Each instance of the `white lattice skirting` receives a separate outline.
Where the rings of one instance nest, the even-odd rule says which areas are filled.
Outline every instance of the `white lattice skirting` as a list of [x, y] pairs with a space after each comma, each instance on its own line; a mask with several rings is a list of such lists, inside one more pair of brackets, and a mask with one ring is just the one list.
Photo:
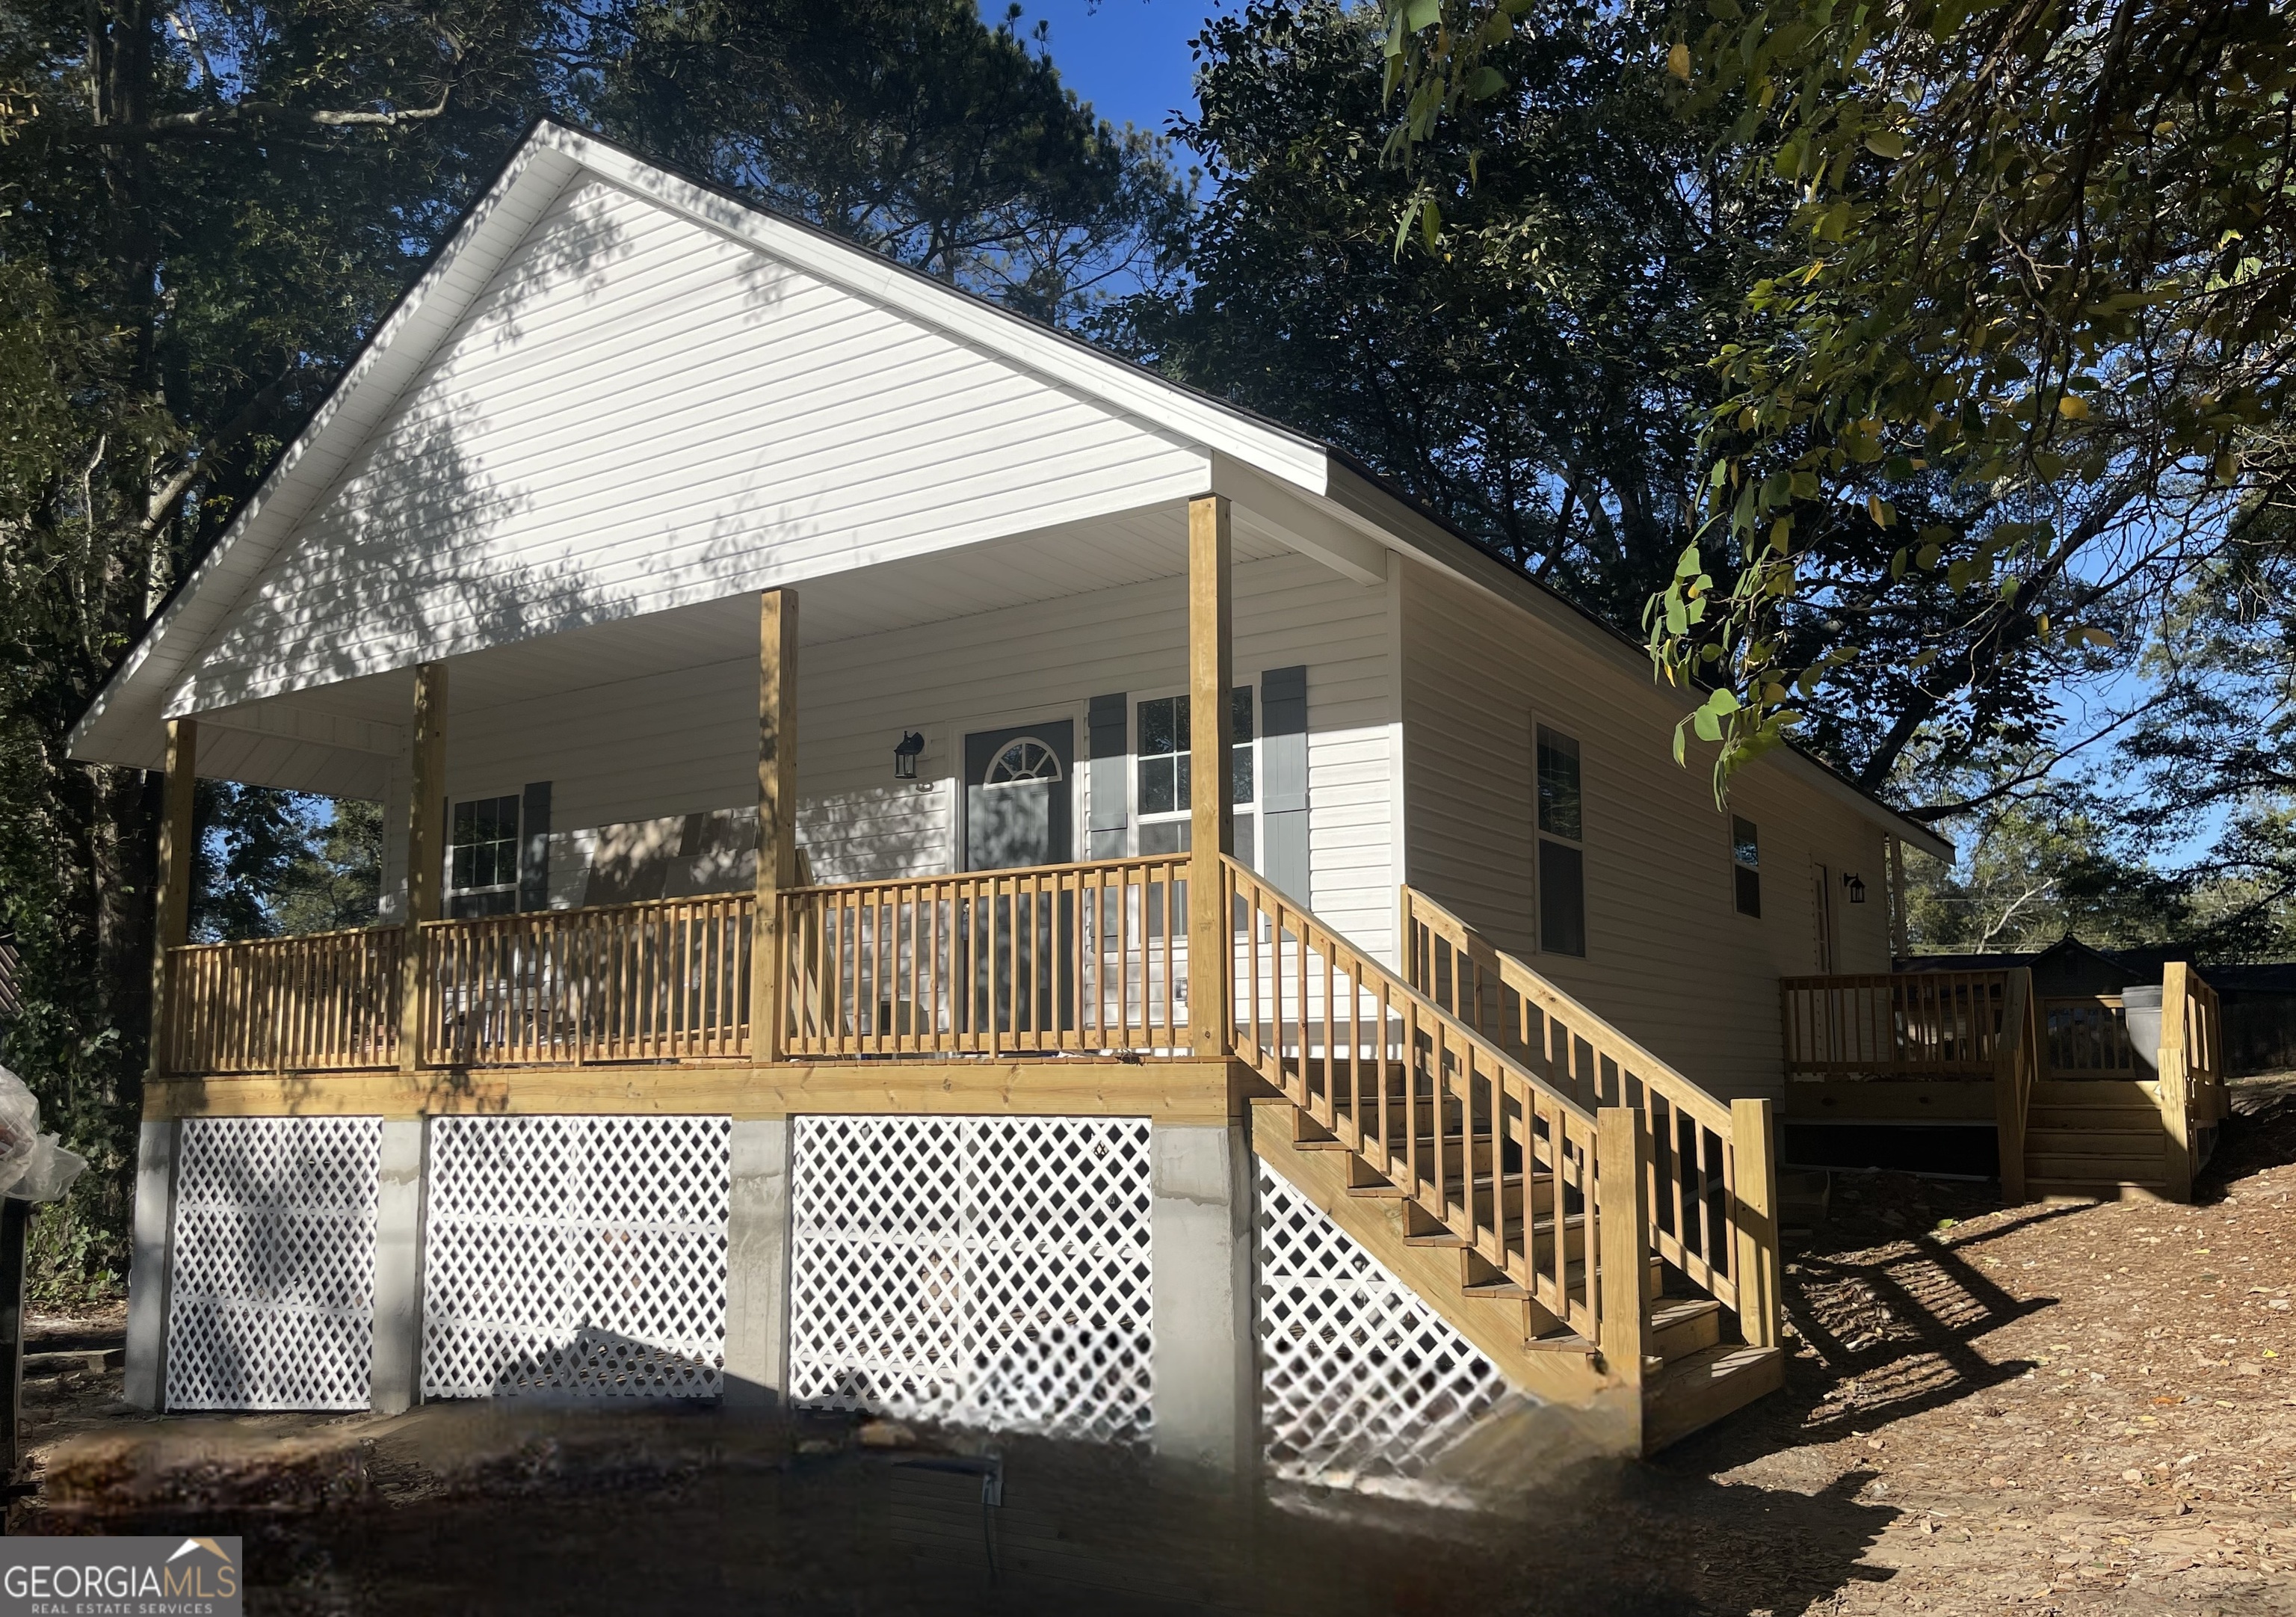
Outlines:
[[1413, 1478], [1508, 1391], [1495, 1366], [1307, 1198], [1262, 1161], [1259, 1166], [1259, 1326], [1263, 1436], [1268, 1470], [1278, 1477], [1347, 1487], [1374, 1478]]
[[425, 1396], [464, 1397], [531, 1392], [590, 1397], [714, 1397], [721, 1391], [726, 1336], [731, 1123], [726, 1117], [548, 1116], [436, 1119], [430, 1126], [423, 1271], [422, 1390]]
[[795, 1119], [790, 1381], [794, 1402], [1105, 1441], [1144, 1439], [1151, 1426], [1151, 1150], [1144, 1118], [839, 1116]]
[[360, 1409], [370, 1405], [380, 1118], [185, 1120], [181, 1128], [170, 1274], [165, 1398], [171, 1409]]

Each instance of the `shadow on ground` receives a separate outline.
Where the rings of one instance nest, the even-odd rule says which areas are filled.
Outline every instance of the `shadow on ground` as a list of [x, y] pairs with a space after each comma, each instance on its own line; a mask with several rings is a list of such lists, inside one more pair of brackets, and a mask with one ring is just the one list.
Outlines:
[[1800, 1612], [1842, 1584], [1891, 1510], [1857, 1503], [1846, 1487], [1806, 1494], [1723, 1483], [1689, 1473], [1543, 1455], [1538, 1475], [1491, 1478], [1490, 1508], [1480, 1511], [1277, 1484], [1250, 1499], [1128, 1452], [1012, 1438], [1000, 1441], [1002, 1501], [983, 1505], [980, 1444], [924, 1434], [917, 1449], [886, 1452], [857, 1445], [849, 1421], [639, 1409], [600, 1413], [438, 1404], [398, 1420], [276, 1417], [135, 1422], [83, 1435], [54, 1456], [42, 1502], [17, 1531], [242, 1533], [248, 1542], [251, 1613], [1243, 1611], [1327, 1614], [1454, 1610], [1572, 1613]]

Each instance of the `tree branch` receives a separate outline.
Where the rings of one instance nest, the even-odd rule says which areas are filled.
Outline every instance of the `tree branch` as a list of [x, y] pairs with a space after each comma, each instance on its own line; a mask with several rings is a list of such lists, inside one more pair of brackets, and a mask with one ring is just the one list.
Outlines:
[[433, 105], [388, 111], [371, 111], [297, 108], [269, 102], [247, 102], [186, 112], [165, 114], [139, 123], [84, 126], [61, 132], [59, 138], [67, 144], [127, 144], [224, 133], [256, 124], [295, 124], [319, 129], [357, 127], [391, 128], [439, 118], [447, 111], [453, 87], [449, 85]]

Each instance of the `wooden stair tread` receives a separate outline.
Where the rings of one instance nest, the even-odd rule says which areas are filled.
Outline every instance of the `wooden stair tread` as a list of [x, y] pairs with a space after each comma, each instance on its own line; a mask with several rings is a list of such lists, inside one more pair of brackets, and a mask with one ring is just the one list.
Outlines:
[[1463, 1296], [1503, 1301], [1525, 1301], [1530, 1298], [1530, 1292], [1512, 1279], [1462, 1283], [1460, 1290]]
[[2057, 1196], [2083, 1199], [2116, 1200], [2131, 1191], [2143, 1193], [2145, 1197], [2168, 1200], [2168, 1186], [2165, 1180], [2136, 1178], [2042, 1178], [2028, 1176], [2027, 1194], [2033, 1198]]
[[1592, 1357], [1600, 1351], [1597, 1344], [1576, 1332], [1567, 1332], [1536, 1337], [1527, 1337], [1523, 1344], [1528, 1350]]
[[[1470, 1244], [1466, 1238], [1447, 1230], [1403, 1236], [1405, 1244], [1427, 1247], [1465, 1246]], [[1534, 1238], [1554, 1234], [1554, 1217], [1550, 1213], [1538, 1216], [1532, 1223], [1530, 1233]], [[1503, 1240], [1510, 1243], [1523, 1233], [1522, 1220], [1518, 1215], [1505, 1219], [1501, 1231]], [[1564, 1228], [1584, 1228], [1584, 1213], [1565, 1215]]]
[[1784, 1354], [1779, 1347], [1758, 1348], [1723, 1342], [1671, 1362], [1644, 1387], [1644, 1448], [1645, 1454], [1655, 1452], [1723, 1418], [1783, 1384]]

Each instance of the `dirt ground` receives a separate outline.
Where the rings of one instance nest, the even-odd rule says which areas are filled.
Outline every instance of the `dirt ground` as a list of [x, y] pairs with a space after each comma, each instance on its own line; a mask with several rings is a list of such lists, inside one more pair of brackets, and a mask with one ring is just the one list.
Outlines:
[[[981, 1460], [959, 1440], [888, 1451], [859, 1446], [849, 1421], [432, 1406], [399, 1417], [151, 1418], [119, 1406], [118, 1372], [32, 1379], [25, 1387], [29, 1469], [42, 1489], [11, 1514], [12, 1532], [239, 1531], [247, 1536], [254, 1613], [1168, 1611], [1835, 1613], [1884, 1612], [2223, 1615], [2296, 1610], [2296, 1077], [2236, 1083], [2238, 1110], [2195, 1206], [2061, 1204], [1999, 1209], [1982, 1186], [1892, 1176], [1833, 1176], [1827, 1218], [1788, 1244], [1788, 1314], [1794, 1334], [1785, 1390], [1644, 1465], [1583, 1462], [1532, 1421], [1506, 1474], [1478, 1472], [1486, 1510], [1283, 1490], [1255, 1505], [1121, 1454], [1015, 1441], [1001, 1446], [1002, 1505], [981, 1506]], [[33, 1350], [117, 1342], [118, 1317], [33, 1322]]]

